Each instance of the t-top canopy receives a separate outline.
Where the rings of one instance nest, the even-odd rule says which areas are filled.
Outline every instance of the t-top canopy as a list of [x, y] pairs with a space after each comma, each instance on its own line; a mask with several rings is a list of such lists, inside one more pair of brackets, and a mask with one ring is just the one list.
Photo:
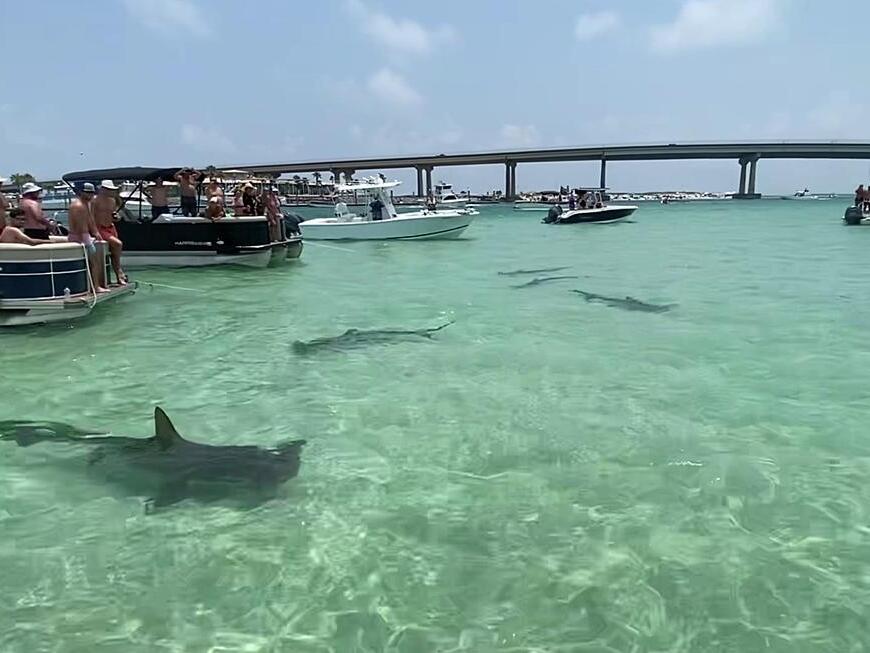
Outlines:
[[102, 180], [107, 179], [115, 181], [129, 181], [133, 182], [146, 181], [155, 181], [160, 178], [166, 181], [174, 181], [175, 174], [180, 171], [181, 167], [167, 168], [137, 167], [98, 169], [67, 173], [62, 178], [65, 182], [72, 183], [91, 182], [97, 184]]

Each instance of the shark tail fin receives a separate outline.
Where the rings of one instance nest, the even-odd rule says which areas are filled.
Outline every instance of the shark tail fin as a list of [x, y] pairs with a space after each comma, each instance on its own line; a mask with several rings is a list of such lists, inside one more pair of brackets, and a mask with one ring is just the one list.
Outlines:
[[155, 407], [154, 417], [155, 419], [155, 437], [160, 444], [162, 449], [166, 449], [183, 440], [166, 414], [160, 407]]

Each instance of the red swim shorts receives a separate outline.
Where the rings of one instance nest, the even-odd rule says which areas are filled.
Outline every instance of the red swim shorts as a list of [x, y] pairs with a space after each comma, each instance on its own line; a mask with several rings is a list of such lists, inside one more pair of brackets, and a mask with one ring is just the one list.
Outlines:
[[118, 239], [118, 234], [115, 225], [111, 224], [112, 225], [105, 226], [99, 225], [97, 228], [99, 233], [102, 240], [108, 241], [112, 237]]

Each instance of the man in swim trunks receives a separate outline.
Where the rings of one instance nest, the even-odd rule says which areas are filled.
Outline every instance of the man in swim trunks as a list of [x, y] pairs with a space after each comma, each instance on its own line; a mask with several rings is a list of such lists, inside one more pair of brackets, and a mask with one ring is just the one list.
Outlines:
[[168, 187], [164, 185], [164, 180], [158, 177], [150, 189], [150, 199], [152, 206], [151, 210], [152, 216], [152, 220], [156, 219], [161, 215], [170, 213], [167, 193]]
[[56, 226], [56, 222], [45, 217], [44, 215], [39, 196], [43, 189], [33, 182], [26, 182], [21, 189], [21, 199], [19, 205], [24, 210], [26, 218], [24, 232], [32, 238], [41, 239], [49, 239], [50, 233], [54, 231]]
[[127, 284], [127, 279], [121, 268], [122, 242], [118, 235], [115, 223], [117, 216], [117, 199], [116, 192], [119, 188], [109, 179], [102, 181], [96, 198], [91, 202], [91, 211], [101, 240], [105, 241], [109, 246], [113, 268], [118, 284]]
[[7, 226], [0, 225], [0, 243], [29, 245], [33, 246], [41, 244], [49, 243], [52, 241], [44, 240], [32, 239], [23, 232], [23, 227], [27, 219], [22, 208], [15, 208], [10, 211], [8, 219], [10, 224]]
[[196, 217], [198, 209], [197, 204], [196, 189], [195, 185], [200, 177], [200, 173], [194, 169], [188, 168], [184, 168], [175, 174], [175, 180], [178, 181], [180, 188], [180, 197], [182, 213], [185, 217]]
[[91, 280], [94, 290], [99, 293], [109, 291], [104, 286], [104, 262], [96, 247], [95, 240], [99, 235], [91, 211], [90, 205], [95, 193], [94, 185], [90, 183], [85, 183], [71, 202], [68, 211], [69, 241], [79, 243], [85, 247], [89, 261]]

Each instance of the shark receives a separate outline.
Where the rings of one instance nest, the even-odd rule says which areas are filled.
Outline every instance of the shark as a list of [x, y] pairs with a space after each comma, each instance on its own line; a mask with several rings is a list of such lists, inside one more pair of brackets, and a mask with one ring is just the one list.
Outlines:
[[410, 330], [396, 329], [362, 330], [352, 328], [337, 336], [329, 336], [318, 338], [308, 341], [295, 341], [292, 345], [293, 351], [300, 355], [305, 355], [315, 353], [319, 351], [343, 351], [375, 345], [389, 344], [427, 339], [431, 340], [434, 334], [455, 322], [451, 321], [437, 327]]
[[560, 267], [535, 269], [521, 269], [505, 272], [498, 272], [498, 275], [505, 276], [512, 276], [545, 273], [551, 273], [569, 269], [570, 266], [564, 266]]
[[609, 306], [626, 310], [653, 313], [661, 313], [666, 312], [677, 306], [676, 304], [667, 304], [661, 305], [648, 303], [629, 296], [622, 298], [607, 296], [576, 289], [572, 291], [584, 297], [587, 302], [599, 302]]
[[575, 275], [564, 275], [566, 276], [537, 277], [525, 283], [511, 286], [514, 288], [523, 288], [535, 286], [554, 281], [574, 279], [578, 279], [579, 277]]
[[268, 448], [250, 445], [211, 445], [183, 439], [160, 406], [154, 410], [155, 434], [149, 438], [126, 437], [102, 434], [55, 422], [0, 421], [0, 441], [13, 441], [23, 448], [47, 442], [66, 444], [89, 449], [86, 460], [88, 468], [111, 482], [122, 486], [132, 494], [146, 496], [146, 513], [167, 507], [186, 499], [210, 501], [246, 493], [258, 503], [275, 496], [278, 487], [299, 473], [301, 448], [306, 444], [305, 440], [286, 441]]

